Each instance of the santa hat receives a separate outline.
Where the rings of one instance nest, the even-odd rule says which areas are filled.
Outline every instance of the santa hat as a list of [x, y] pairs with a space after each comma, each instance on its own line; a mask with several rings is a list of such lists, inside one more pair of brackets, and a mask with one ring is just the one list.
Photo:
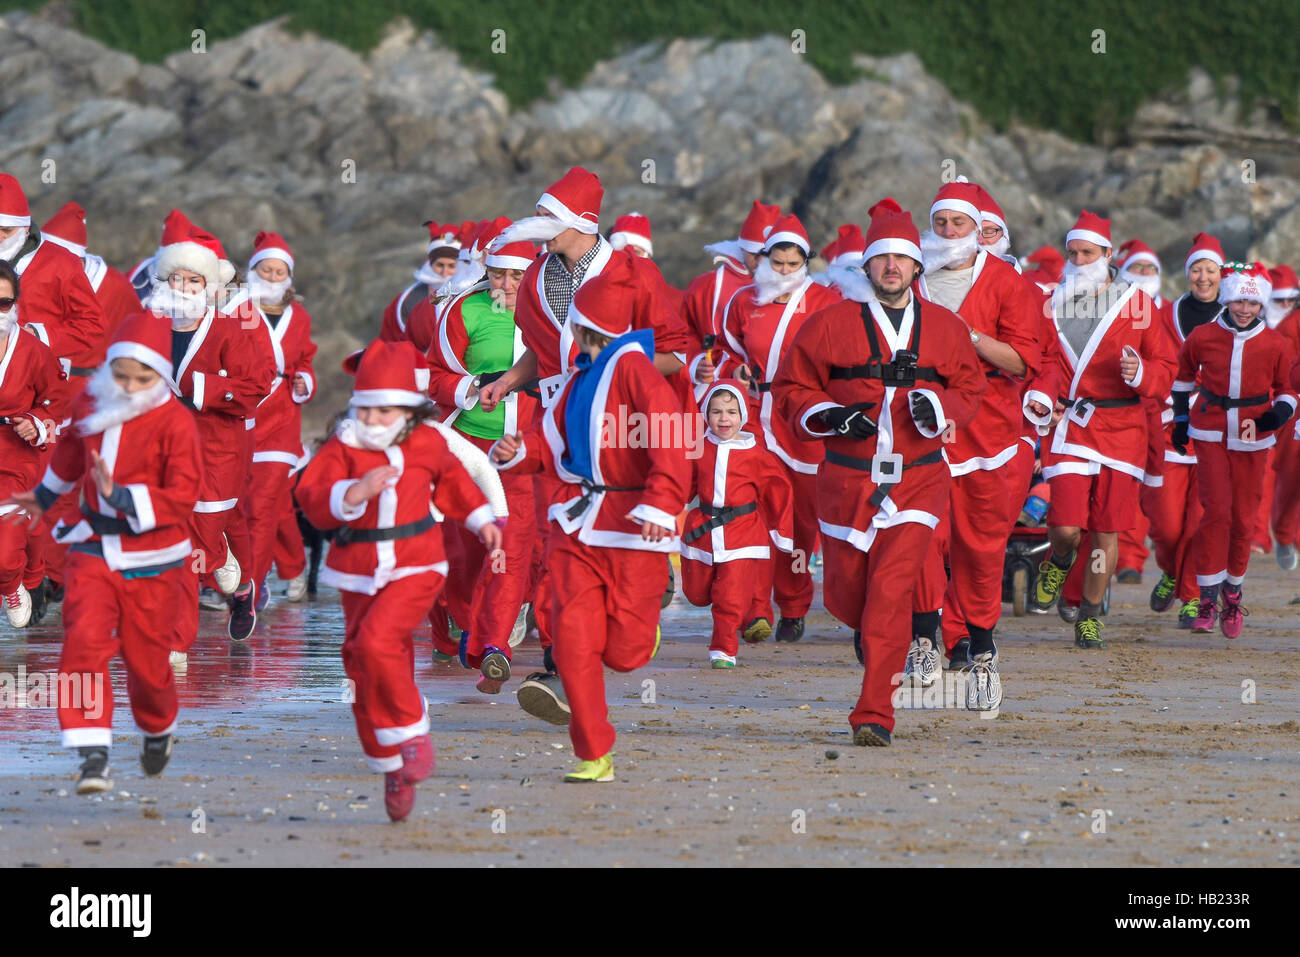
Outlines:
[[887, 213], [899, 213], [903, 212], [901, 205], [892, 197], [885, 197], [868, 209], [868, 220], [873, 219], [880, 215]]
[[1162, 271], [1159, 259], [1155, 251], [1138, 239], [1130, 239], [1118, 247], [1117, 265], [1124, 268], [1139, 262], [1146, 262], [1155, 266], [1158, 272]]
[[631, 259], [627, 257], [614, 257], [603, 271], [584, 283], [576, 292], [569, 308], [568, 323], [583, 326], [614, 339], [630, 331], [632, 327], [636, 295], [635, 274]]
[[582, 167], [576, 165], [542, 194], [536, 205], [554, 214], [566, 228], [572, 228], [584, 234], [593, 235], [598, 234], [600, 208], [603, 197], [603, 188], [598, 177]]
[[1272, 299], [1283, 299], [1300, 297], [1300, 282], [1292, 268], [1284, 263], [1277, 266], [1267, 271], [1272, 288]]
[[164, 220], [162, 234], [159, 244], [160, 248], [184, 241], [195, 227], [185, 214], [178, 209], [172, 209]]
[[699, 405], [700, 410], [707, 418], [709, 403], [713, 395], [720, 391], [729, 392], [735, 396], [739, 407], [740, 424], [742, 428], [748, 423], [748, 412], [745, 386], [736, 379], [727, 378], [718, 380], [709, 387]]
[[1060, 251], [1053, 247], [1043, 246], [1024, 258], [1025, 265], [1032, 265], [1042, 276], [1044, 280], [1052, 282], [1061, 282], [1065, 260]]
[[763, 253], [769, 253], [774, 246], [780, 243], [792, 243], [798, 246], [806, 257], [811, 256], [811, 245], [806, 232], [800, 220], [793, 214], [787, 214], [776, 221], [766, 236], [762, 249]]
[[16, 178], [6, 173], [0, 173], [0, 227], [30, 227], [31, 223], [30, 211], [24, 191]]
[[515, 241], [503, 245], [498, 249], [489, 251], [485, 258], [484, 264], [487, 268], [526, 270], [533, 264], [537, 254], [537, 247], [530, 241]]
[[342, 363], [343, 371], [355, 376], [351, 405], [358, 407], [390, 406], [416, 408], [429, 401], [427, 393], [430, 381], [430, 370], [426, 357], [408, 340], [389, 342], [377, 339], [364, 349], [348, 356]]
[[1253, 263], [1234, 263], [1223, 267], [1222, 276], [1219, 293], [1219, 302], [1225, 305], [1234, 301], [1256, 301], [1263, 307], [1271, 298], [1272, 288], [1267, 269], [1259, 262]]
[[1224, 257], [1221, 245], [1217, 238], [1207, 233], [1197, 233], [1193, 240], [1192, 247], [1185, 261], [1185, 274], [1190, 276], [1190, 267], [1199, 260], [1208, 260], [1221, 267], [1224, 265]]
[[780, 217], [780, 207], [775, 205], [767, 205], [755, 200], [741, 228], [738, 242], [743, 251], [756, 255], [762, 251], [766, 237]]
[[217, 287], [231, 281], [235, 273], [233, 265], [225, 258], [224, 250], [217, 238], [201, 229], [192, 226], [189, 234], [184, 240], [163, 245], [154, 263], [154, 274], [157, 279], [164, 282], [178, 269], [185, 269], [202, 275], [205, 279], [207, 289], [214, 294]]
[[106, 364], [117, 358], [131, 358], [155, 371], [176, 391], [171, 353], [172, 345], [172, 328], [170, 319], [151, 312], [146, 311], [132, 314], [124, 318], [118, 326], [106, 351]]
[[463, 252], [467, 251], [475, 233], [480, 226], [480, 221], [476, 221], [466, 220], [461, 223], [455, 234], [455, 240], [457, 247]]
[[1009, 239], [1010, 233], [1004, 215], [1000, 207], [988, 191], [981, 186], [977, 186], [980, 216], [981, 221], [987, 221], [995, 223], [1003, 232]]
[[860, 264], [866, 249], [866, 243], [861, 228], [855, 224], [846, 224], [839, 227], [837, 238], [824, 248], [821, 254], [828, 264], [834, 266], [848, 266]]
[[457, 237], [459, 226], [453, 223], [443, 224], [430, 220], [423, 223], [428, 229], [430, 238], [426, 250], [426, 256], [437, 249], [450, 249], [454, 251], [459, 251], [461, 244]]
[[1111, 221], [1086, 210], [1081, 211], [1080, 215], [1073, 228], [1066, 233], [1066, 244], [1073, 240], [1084, 240], [1109, 249], [1112, 245], [1110, 234]]
[[613, 248], [618, 251], [628, 245], [636, 246], [645, 250], [648, 256], [653, 254], [650, 219], [639, 212], [633, 212], [617, 218], [609, 239]]
[[867, 247], [862, 260], [863, 264], [878, 255], [893, 253], [907, 255], [923, 267], [923, 260], [919, 246], [920, 236], [909, 212], [894, 210], [882, 202], [872, 208], [880, 211], [871, 219], [865, 239]]
[[294, 268], [294, 259], [287, 243], [281, 236], [275, 233], [264, 231], [260, 231], [256, 234], [254, 251], [249, 262], [248, 269], [250, 273], [258, 263], [266, 259], [278, 259], [285, 262], [291, 276]]
[[481, 220], [468, 245], [469, 259], [482, 261], [490, 244], [506, 229], [512, 225], [512, 220], [507, 217], [498, 217], [492, 220]]
[[44, 238], [67, 249], [79, 258], [84, 258], [87, 254], [87, 233], [85, 224], [86, 216], [84, 209], [74, 202], [69, 202], [44, 224], [40, 231]]
[[931, 222], [936, 212], [946, 210], [961, 213], [967, 216], [978, 225], [981, 221], [980, 204], [980, 187], [969, 182], [963, 177], [941, 187], [934, 200], [930, 212]]

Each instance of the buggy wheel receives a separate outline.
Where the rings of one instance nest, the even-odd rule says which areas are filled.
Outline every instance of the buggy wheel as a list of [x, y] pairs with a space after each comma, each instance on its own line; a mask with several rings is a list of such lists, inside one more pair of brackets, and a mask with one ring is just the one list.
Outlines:
[[1101, 605], [1101, 610], [1103, 615], [1108, 615], [1109, 613], [1111, 602], [1111, 587], [1108, 583]]
[[1011, 592], [1014, 617], [1023, 617], [1026, 613], [1030, 583], [1028, 566], [1019, 563], [1013, 571]]

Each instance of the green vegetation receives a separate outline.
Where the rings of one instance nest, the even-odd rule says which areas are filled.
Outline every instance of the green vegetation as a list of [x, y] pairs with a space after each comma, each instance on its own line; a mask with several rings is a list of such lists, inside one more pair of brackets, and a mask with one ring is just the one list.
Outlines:
[[[1184, 84], [1189, 67], [1201, 65], [1219, 80], [1237, 74], [1248, 103], [1260, 96], [1273, 103], [1287, 123], [1296, 126], [1300, 67], [1292, 39], [1300, 33], [1300, 4], [1204, 5], [1101, 0], [1069, 4], [1055, 0], [971, 0], [955, 3], [854, 0], [832, 4], [798, 4], [776, 0], [674, 0], [651, 6], [602, 0], [484, 0], [471, 4], [434, 0], [283, 0], [65, 0], [82, 32], [152, 62], [190, 46], [192, 29], [204, 28], [209, 44], [278, 14], [291, 13], [290, 29], [314, 31], [363, 52], [375, 46], [386, 24], [403, 13], [420, 27], [432, 29], [469, 63], [494, 73], [503, 92], [517, 105], [544, 95], [548, 77], [570, 86], [581, 81], [594, 62], [653, 39], [694, 36], [730, 39], [805, 31], [806, 56], [833, 83], [855, 79], [852, 55], [915, 51], [930, 72], [1000, 127], [1015, 118], [1081, 139], [1098, 139], [1123, 129], [1140, 100]], [[0, 0], [0, 10], [41, 7], [44, 0]], [[506, 53], [492, 52], [492, 30], [506, 29]], [[1104, 53], [1093, 50], [1100, 45], [1096, 31], [1104, 30]]]

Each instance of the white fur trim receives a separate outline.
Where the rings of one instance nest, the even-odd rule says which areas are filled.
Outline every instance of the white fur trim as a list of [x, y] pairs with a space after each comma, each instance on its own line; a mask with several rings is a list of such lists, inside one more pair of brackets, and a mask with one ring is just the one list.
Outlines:
[[106, 351], [106, 362], [110, 363], [115, 359], [121, 357], [132, 358], [156, 372], [174, 389], [176, 384], [173, 379], [173, 366], [169, 356], [165, 357], [141, 343], [128, 340], [121, 340], [111, 343]]
[[331, 515], [342, 522], [349, 522], [354, 521], [364, 515], [369, 502], [363, 502], [356, 506], [348, 506], [344, 501], [344, 497], [350, 488], [359, 483], [359, 479], [341, 480], [332, 485], [329, 502]]
[[919, 264], [923, 264], [923, 258], [919, 247], [908, 240], [895, 237], [885, 237], [870, 244], [861, 260], [863, 264], [878, 255], [889, 253], [897, 253], [908, 256]]
[[628, 245], [632, 245], [645, 250], [649, 255], [653, 256], [653, 247], [650, 238], [639, 234], [627, 231], [617, 231], [610, 234], [609, 241], [615, 250], [621, 249]]
[[193, 389], [192, 400], [196, 410], [202, 411], [204, 406], [205, 390], [204, 382], [205, 374], [196, 372], [192, 375]]
[[664, 528], [675, 534], [676, 530], [676, 518], [665, 511], [643, 503], [634, 507], [629, 514], [632, 518], [645, 522], [647, 521]]
[[353, 391], [351, 405], [358, 407], [376, 407], [381, 406], [404, 407], [419, 407], [428, 399], [424, 394], [408, 390], [394, 389], [377, 389], [369, 390]]
[[1072, 229], [1066, 233], [1066, 243], [1076, 239], [1090, 242], [1107, 249], [1111, 248], [1111, 240], [1099, 233], [1090, 230], [1082, 229]]
[[280, 259], [286, 263], [291, 277], [294, 269], [294, 259], [287, 249], [276, 247], [268, 247], [253, 254], [249, 261], [248, 271], [252, 272], [257, 264], [266, 259]]
[[810, 255], [810, 248], [807, 241], [799, 234], [792, 231], [784, 231], [770, 234], [766, 239], [762, 248], [766, 251], [770, 251], [777, 243], [793, 243], [803, 251], [806, 257]]
[[473, 510], [466, 518], [464, 524], [467, 529], [477, 535], [484, 526], [493, 522], [495, 517], [491, 504], [485, 504]]
[[[986, 218], [991, 218], [991, 214], [984, 214], [973, 204], [967, 201], [954, 198], [944, 198], [933, 203], [930, 213], [931, 224], [936, 211], [947, 210], [961, 213], [972, 219], [976, 224], [977, 228], [981, 221]], [[1005, 223], [1000, 223], [1005, 232]]]
[[[596, 235], [599, 231], [599, 223], [585, 218], [571, 210], [554, 195], [544, 192], [535, 205], [548, 210], [554, 214], [566, 228], [571, 228], [588, 235]], [[599, 216], [599, 209], [591, 212]]]
[[155, 278], [166, 283], [170, 275], [178, 269], [184, 269], [203, 275], [209, 288], [221, 284], [221, 274], [220, 261], [213, 251], [197, 243], [186, 241], [162, 247], [153, 265]]
[[43, 239], [68, 250], [81, 259], [85, 259], [87, 255], [87, 247], [47, 232], [41, 234]]
[[147, 486], [143, 484], [134, 483], [124, 486], [131, 497], [135, 512], [134, 516], [127, 515], [127, 522], [132, 531], [139, 533], [150, 531], [157, 527], [157, 519], [153, 507], [149, 490]]

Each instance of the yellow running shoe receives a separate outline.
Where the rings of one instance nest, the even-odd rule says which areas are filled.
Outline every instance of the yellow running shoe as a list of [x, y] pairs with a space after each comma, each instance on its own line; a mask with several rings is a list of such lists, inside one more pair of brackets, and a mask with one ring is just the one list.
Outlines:
[[[1055, 605], [1059, 597], [1061, 589], [1070, 569], [1066, 568], [1061, 568], [1049, 558], [1041, 563], [1033, 591], [1032, 600], [1033, 605], [1040, 611], [1048, 611]], [[1075, 559], [1071, 558], [1071, 568]]]
[[581, 760], [574, 770], [566, 774], [564, 779], [566, 783], [608, 782], [615, 780], [612, 765], [612, 752], [595, 760]]
[[654, 659], [659, 651], [661, 642], [661, 628], [657, 624], [656, 629], [656, 637], [654, 646], [650, 658]]

